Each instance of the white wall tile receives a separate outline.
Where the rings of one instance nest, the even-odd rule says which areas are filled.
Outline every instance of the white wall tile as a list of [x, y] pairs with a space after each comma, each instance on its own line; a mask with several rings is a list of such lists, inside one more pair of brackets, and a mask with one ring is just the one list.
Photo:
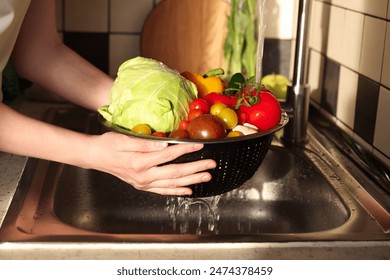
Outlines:
[[140, 55], [139, 45], [140, 41], [140, 35], [129, 35], [115, 34], [111, 34], [109, 38], [109, 45], [110, 49], [109, 60], [109, 72], [110, 76], [115, 77], [117, 73], [119, 66], [124, 62], [129, 59]]
[[384, 50], [385, 36], [386, 22], [382, 20], [369, 16], [365, 16], [362, 49], [360, 63], [360, 72], [373, 80], [379, 82], [381, 78], [381, 68]]
[[390, 138], [389, 119], [390, 97], [390, 91], [382, 87], [380, 89], [378, 105], [377, 111], [375, 131], [374, 140], [374, 146], [383, 153], [389, 157], [390, 157], [390, 147], [389, 142]]
[[145, 0], [141, 1], [137, 0], [111, 0], [111, 4], [110, 27], [111, 31], [118, 32], [141, 32], [143, 24], [146, 18], [153, 8], [154, 6], [154, 0]]
[[313, 1], [312, 4], [312, 8], [310, 26], [310, 31], [309, 46], [321, 52], [325, 52], [327, 44], [327, 37], [329, 28], [330, 6], [321, 2]]
[[327, 56], [337, 62], [340, 62], [343, 42], [344, 29], [345, 23], [344, 24], [345, 18], [345, 9], [334, 6], [331, 6], [330, 11], [330, 17], [329, 32], [326, 52]]
[[[365, 4], [366, 0], [331, 0], [332, 4], [342, 7], [350, 9], [355, 11], [364, 12]], [[368, 0], [368, 1], [372, 1], [373, 0]], [[375, 1], [377, 0], [374, 0]]]
[[269, 0], [267, 10], [267, 18], [265, 34], [266, 38], [291, 39], [295, 37], [296, 30], [295, 17], [295, 10], [297, 10], [298, 4], [298, 0]]
[[324, 56], [317, 52], [312, 50], [310, 53], [310, 57], [309, 66], [310, 71], [308, 73], [308, 82], [310, 86], [311, 98], [318, 103], [322, 102], [321, 101], [322, 87], [323, 83], [324, 65], [325, 63]]
[[343, 39], [342, 43], [341, 52], [340, 63], [356, 71], [359, 71], [359, 69], [361, 50], [363, 33], [364, 19], [364, 15], [359, 13], [347, 10], [345, 12], [345, 24], [343, 30]]
[[386, 35], [385, 51], [384, 56], [383, 63], [382, 74], [381, 83], [390, 88], [390, 22], [387, 22]]
[[353, 129], [354, 120], [355, 114], [355, 108], [357, 92], [358, 84], [358, 74], [352, 71], [347, 68], [342, 66], [340, 69], [340, 76], [338, 92], [337, 108], [336, 117], [349, 127]]
[[332, 4], [362, 13], [379, 17], [386, 18], [386, 15], [388, 0], [331, 0]]
[[65, 31], [94, 32], [108, 32], [108, 0], [85, 0], [81, 1], [77, 0], [65, 0]]
[[370, 15], [372, 15], [377, 16], [382, 18], [386, 18], [387, 14], [387, 10], [386, 9], [388, 4], [388, 0], [366, 0], [364, 4], [364, 12]]
[[387, 19], [390, 19], [390, 2], [389, 0], [387, 11]]

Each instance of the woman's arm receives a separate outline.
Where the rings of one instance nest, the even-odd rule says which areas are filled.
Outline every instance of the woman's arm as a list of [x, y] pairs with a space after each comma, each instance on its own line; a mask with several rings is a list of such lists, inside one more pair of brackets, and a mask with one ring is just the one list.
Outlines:
[[[187, 153], [201, 149], [203, 145], [177, 145], [167, 146], [167, 144], [131, 138], [117, 133], [108, 133], [94, 136], [71, 131], [29, 118], [0, 103], [0, 151], [61, 162], [86, 168], [94, 169], [110, 173], [141, 190], [164, 194], [179, 195], [190, 194], [191, 190], [185, 186], [210, 180], [211, 176], [206, 170], [215, 167], [215, 163], [212, 159], [183, 164], [160, 165]], [[92, 110], [109, 103], [108, 94], [112, 84], [111, 79], [61, 43], [57, 36], [54, 19], [54, 1], [49, 0], [32, 1], [21, 29], [13, 54], [13, 59], [18, 71], [21, 75], [69, 100]]]
[[61, 42], [58, 36], [55, 23], [55, 1], [49, 0], [40, 0], [38, 1], [32, 1], [28, 10], [20, 31], [12, 56], [18, 72], [22, 76], [74, 103], [95, 111], [99, 107], [103, 105], [109, 104], [109, 91], [113, 82], [111, 78], [95, 67]]
[[202, 145], [176, 145], [168, 146], [164, 143], [135, 139], [116, 133], [106, 133], [102, 135], [87, 135], [58, 127], [27, 117], [0, 103], [0, 150], [5, 152], [60, 162], [90, 169], [95, 169], [109, 173], [132, 185], [139, 190], [148, 191], [163, 194], [177, 195], [190, 194], [191, 190], [184, 186], [211, 180], [210, 174], [203, 171], [215, 167], [215, 162], [211, 160], [205, 160], [184, 164], [174, 164], [163, 166], [158, 165], [172, 160], [184, 154], [196, 151], [202, 148]]

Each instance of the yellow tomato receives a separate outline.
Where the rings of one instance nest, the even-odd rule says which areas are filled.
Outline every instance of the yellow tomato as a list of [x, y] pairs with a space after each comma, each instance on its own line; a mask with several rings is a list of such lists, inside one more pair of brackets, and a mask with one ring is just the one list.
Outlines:
[[244, 134], [242, 132], [238, 131], [230, 131], [227, 136], [228, 137], [237, 137], [244, 136]]
[[213, 116], [217, 116], [223, 109], [227, 108], [227, 105], [223, 103], [218, 102], [214, 104], [213, 104], [210, 109], [210, 114], [215, 115]]
[[228, 107], [224, 108], [223, 108], [219, 114], [216, 116], [221, 120], [222, 120], [225, 125], [226, 129], [229, 130], [233, 129], [238, 123], [238, 117], [235, 111], [232, 109]]
[[152, 133], [152, 131], [149, 125], [145, 124], [138, 124], [134, 126], [131, 130], [132, 132], [141, 134], [146, 135], [151, 135]]

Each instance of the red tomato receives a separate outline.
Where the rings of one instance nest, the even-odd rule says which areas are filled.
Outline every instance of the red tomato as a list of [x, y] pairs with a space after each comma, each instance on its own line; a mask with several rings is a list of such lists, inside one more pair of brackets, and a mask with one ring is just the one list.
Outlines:
[[205, 114], [202, 110], [198, 109], [192, 109], [194, 110], [190, 110], [188, 114], [188, 121], [191, 122], [191, 120], [192, 120], [197, 117], [201, 115]]
[[279, 122], [281, 117], [281, 108], [279, 103], [272, 93], [265, 91], [260, 91], [258, 95], [259, 97], [259, 102], [249, 107], [245, 105], [240, 106], [238, 110], [238, 116], [240, 120], [240, 123], [246, 122], [250, 124], [254, 125], [260, 130], [267, 130], [271, 129], [276, 126]]
[[200, 110], [204, 112], [204, 113], [208, 113], [210, 109], [210, 106], [208, 102], [204, 99], [200, 98], [195, 98], [189, 105], [189, 109], [192, 110]]
[[187, 131], [185, 130], [178, 129], [173, 131], [169, 134], [169, 138], [181, 139], [185, 139], [189, 138], [189, 135]]
[[153, 135], [151, 136], [162, 137], [167, 137], [166, 133], [162, 132], [155, 132], [151, 134]]
[[189, 123], [189, 121], [187, 120], [182, 120], [179, 125], [179, 129], [183, 130], [187, 130]]

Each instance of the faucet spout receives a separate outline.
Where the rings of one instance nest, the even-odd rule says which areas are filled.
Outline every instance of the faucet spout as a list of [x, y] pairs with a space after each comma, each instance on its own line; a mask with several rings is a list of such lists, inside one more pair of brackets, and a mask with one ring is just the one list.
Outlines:
[[300, 145], [306, 143], [307, 139], [308, 112], [309, 110], [310, 92], [306, 77], [307, 73], [308, 49], [308, 35], [310, 15], [311, 0], [299, 0], [297, 33], [296, 38], [295, 53], [292, 84], [288, 86], [286, 101], [286, 103], [284, 107], [290, 118], [290, 121], [284, 129], [283, 141], [295, 145]]

